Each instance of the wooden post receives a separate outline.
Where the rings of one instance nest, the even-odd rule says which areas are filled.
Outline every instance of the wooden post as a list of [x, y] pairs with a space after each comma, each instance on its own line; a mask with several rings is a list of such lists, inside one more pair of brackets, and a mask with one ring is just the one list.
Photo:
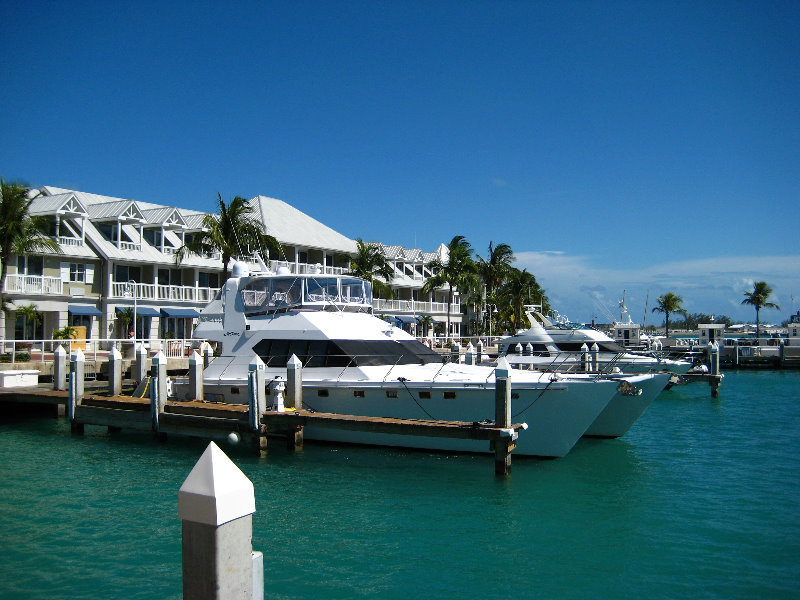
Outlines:
[[263, 554], [252, 550], [252, 515], [255, 511], [254, 487], [250, 481], [213, 441], [207, 448], [181, 487], [178, 496], [178, 514], [182, 521], [182, 545], [183, 597], [198, 600], [213, 600], [232, 599], [251, 600], [264, 597]]
[[[167, 359], [163, 352], [159, 351], [153, 359], [151, 371], [151, 405], [152, 427], [154, 432], [159, 433], [159, 415], [164, 412], [167, 396], [166, 376], [167, 366]], [[159, 436], [163, 440], [163, 434]]]
[[[286, 407], [301, 411], [303, 407], [303, 392], [302, 388], [303, 372], [303, 367], [302, 363], [297, 356], [293, 354], [289, 359], [287, 363]], [[294, 451], [302, 449], [304, 440], [302, 428], [298, 427], [291, 430], [287, 431], [287, 447], [290, 451]]]
[[108, 360], [108, 391], [111, 396], [120, 396], [122, 389], [122, 377], [123, 363], [122, 356], [115, 346], [109, 353]]
[[53, 386], [55, 390], [63, 390], [67, 388], [67, 353], [63, 346], [59, 344], [54, 352]]
[[189, 399], [204, 400], [203, 374], [204, 368], [202, 357], [194, 350], [189, 358]]
[[131, 378], [139, 384], [147, 378], [147, 360], [148, 358], [147, 351], [143, 344], [137, 344], [135, 350], [135, 359], [132, 368]]
[[67, 412], [71, 425], [71, 432], [77, 434], [84, 434], [84, 425], [77, 422], [76, 417], [77, 409], [82, 403], [84, 395], [85, 356], [79, 347], [72, 354], [70, 358], [70, 365], [69, 386]]
[[[495, 371], [495, 427], [507, 429], [511, 427], [511, 383], [509, 378], [510, 372], [510, 366], [506, 358], [500, 358], [497, 363]], [[511, 437], [499, 438], [495, 441], [495, 475], [509, 476], [511, 471], [511, 446], [513, 442]]]

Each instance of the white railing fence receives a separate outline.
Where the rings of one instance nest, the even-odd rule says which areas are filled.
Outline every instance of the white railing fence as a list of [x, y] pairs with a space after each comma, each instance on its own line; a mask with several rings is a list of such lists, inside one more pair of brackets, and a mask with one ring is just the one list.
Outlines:
[[103, 338], [101, 339], [78, 339], [66, 340], [38, 339], [22, 340], [0, 339], [0, 364], [32, 361], [49, 362], [53, 361], [53, 353], [59, 345], [63, 345], [69, 353], [75, 349], [80, 348], [88, 360], [105, 359], [111, 349], [115, 347], [127, 358], [133, 358], [135, 343], [143, 343], [149, 354], [153, 354], [159, 351], [163, 352], [168, 358], [184, 358], [189, 356], [194, 349], [198, 351], [205, 340], [192, 338], [170, 339], [143, 339], [134, 340], [130, 338]]

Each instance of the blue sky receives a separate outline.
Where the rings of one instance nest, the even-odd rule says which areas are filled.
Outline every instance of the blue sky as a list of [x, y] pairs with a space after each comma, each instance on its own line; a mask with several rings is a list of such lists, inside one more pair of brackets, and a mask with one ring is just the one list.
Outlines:
[[2, 88], [0, 92], [0, 173], [3, 178], [212, 211], [216, 197], [267, 195], [286, 201], [347, 236], [432, 250], [455, 235], [464, 235], [483, 256], [490, 241], [509, 243], [518, 255], [518, 266], [534, 272], [557, 308], [575, 320], [605, 319], [625, 290], [632, 314], [640, 321], [646, 302], [668, 291], [682, 295], [686, 309], [754, 320], [754, 310], [739, 303], [754, 279], [769, 281], [783, 311], [763, 311], [762, 320], [781, 321], [800, 306], [800, 34], [800, 2], [239, 2], [44, 2], [7, 0], [0, 4]]

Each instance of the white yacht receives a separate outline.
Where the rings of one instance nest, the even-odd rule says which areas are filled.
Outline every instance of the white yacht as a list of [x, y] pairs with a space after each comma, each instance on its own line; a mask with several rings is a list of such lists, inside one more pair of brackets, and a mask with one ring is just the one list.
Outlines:
[[[294, 354], [303, 362], [303, 407], [321, 412], [416, 419], [434, 419], [476, 422], [494, 418], [494, 367], [443, 362], [442, 357], [405, 332], [372, 315], [372, 296], [370, 283], [354, 277], [338, 275], [275, 273], [248, 273], [239, 262], [217, 296], [202, 312], [194, 336], [221, 343], [221, 353], [204, 372], [205, 398], [235, 403], [246, 403], [248, 365], [256, 354], [266, 365], [267, 382], [278, 376], [286, 377], [286, 362]], [[595, 421], [619, 389], [635, 396], [642, 385], [651, 381], [652, 375], [627, 376], [614, 381], [583, 374], [564, 374], [511, 370], [513, 422], [527, 422], [530, 428], [519, 435], [515, 454], [549, 457], [563, 457]], [[488, 452], [487, 442], [342, 431], [306, 426], [305, 439], [462, 451]]]
[[554, 323], [539, 312], [538, 306], [528, 305], [525, 310], [531, 324], [531, 328], [497, 341], [498, 356], [505, 356], [512, 366], [525, 367], [530, 366], [541, 369], [564, 371], [574, 371], [582, 369], [586, 358], [584, 344], [589, 351], [596, 344], [598, 348], [597, 363], [592, 370], [610, 372], [616, 369], [625, 373], [666, 372], [674, 374], [685, 374], [691, 367], [691, 361], [673, 359], [646, 352], [632, 352], [620, 345], [605, 333], [584, 325], [572, 323], [565, 320]]

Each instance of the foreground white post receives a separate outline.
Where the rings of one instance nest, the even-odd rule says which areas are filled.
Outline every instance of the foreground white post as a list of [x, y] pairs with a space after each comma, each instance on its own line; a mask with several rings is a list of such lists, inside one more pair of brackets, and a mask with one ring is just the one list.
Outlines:
[[596, 342], [592, 344], [590, 350], [591, 350], [593, 370], [597, 371], [601, 371], [599, 360], [599, 347]]
[[178, 514], [182, 521], [183, 598], [197, 600], [243, 600], [264, 599], [263, 554], [252, 550], [252, 515], [255, 511], [254, 487], [252, 483], [213, 441], [208, 446], [181, 487], [178, 496]]

